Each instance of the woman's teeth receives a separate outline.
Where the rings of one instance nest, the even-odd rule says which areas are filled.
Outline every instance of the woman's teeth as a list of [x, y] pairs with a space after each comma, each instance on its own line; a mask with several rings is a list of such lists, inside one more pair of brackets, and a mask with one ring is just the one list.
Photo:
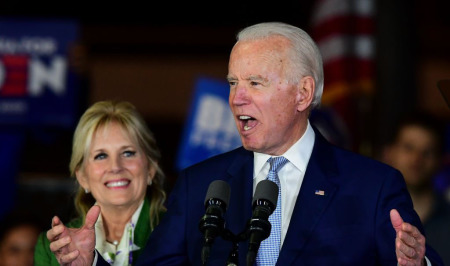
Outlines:
[[105, 185], [108, 187], [119, 187], [128, 185], [131, 182], [127, 181], [118, 181], [114, 182], [110, 182]]

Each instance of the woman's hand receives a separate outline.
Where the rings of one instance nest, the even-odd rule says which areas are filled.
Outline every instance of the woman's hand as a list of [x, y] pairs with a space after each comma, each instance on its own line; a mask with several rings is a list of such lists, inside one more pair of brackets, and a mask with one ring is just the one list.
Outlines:
[[87, 212], [85, 224], [80, 228], [69, 228], [64, 225], [59, 218], [55, 216], [52, 220], [52, 228], [47, 233], [47, 237], [50, 242], [50, 250], [54, 253], [56, 258], [60, 265], [75, 266], [93, 265], [95, 245], [95, 223], [100, 213], [100, 207], [95, 205]]

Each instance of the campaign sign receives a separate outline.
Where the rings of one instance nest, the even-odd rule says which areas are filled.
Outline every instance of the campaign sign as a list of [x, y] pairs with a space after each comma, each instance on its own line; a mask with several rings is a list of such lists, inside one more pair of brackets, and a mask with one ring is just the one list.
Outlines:
[[58, 20], [52, 21], [38, 20], [0, 19], [0, 125], [13, 125], [24, 126], [31, 125], [68, 127], [73, 125], [75, 121], [77, 97], [75, 75], [69, 70], [68, 61], [69, 52], [77, 37], [78, 25], [73, 21]]
[[235, 124], [234, 119], [228, 104], [229, 84], [225, 81], [220, 81], [203, 77], [198, 79], [194, 89], [194, 94], [189, 113], [182, 138], [176, 165], [179, 170], [213, 156], [233, 149], [241, 146], [241, 141]]

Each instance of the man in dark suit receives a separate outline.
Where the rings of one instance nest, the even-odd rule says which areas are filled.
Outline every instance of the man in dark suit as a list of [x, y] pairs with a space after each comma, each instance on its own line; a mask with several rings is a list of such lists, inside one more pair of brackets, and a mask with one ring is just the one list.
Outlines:
[[[231, 195], [228, 209], [224, 216], [226, 228], [235, 235], [245, 230], [252, 213], [252, 196], [257, 183], [274, 173], [269, 159], [273, 157], [283, 160], [284, 165], [275, 170], [281, 193], [279, 197], [277, 219], [268, 239], [263, 241], [256, 257], [257, 265], [360, 265], [442, 265], [440, 258], [430, 247], [426, 246], [421, 223], [414, 210], [401, 174], [389, 166], [331, 145], [310, 124], [308, 118], [311, 110], [319, 105], [323, 86], [323, 73], [320, 53], [311, 38], [301, 29], [283, 23], [261, 23], [242, 30], [230, 55], [228, 79], [230, 86], [229, 102], [244, 147], [209, 159], [182, 171], [168, 202], [168, 212], [149, 240], [139, 265], [202, 265], [201, 253], [204, 239], [198, 228], [200, 219], [205, 212], [204, 197], [211, 182], [215, 180], [222, 180], [230, 185]], [[209, 253], [208, 265], [226, 265], [233, 244], [229, 241], [217, 236]], [[92, 261], [92, 252], [74, 251], [76, 243], [53, 241], [53, 250], [59, 254], [60, 261], [67, 262], [77, 257], [88, 256], [87, 261]], [[99, 209], [94, 209], [89, 213], [85, 227], [78, 232], [85, 233], [92, 239], [91, 229]], [[249, 241], [241, 241], [236, 253], [240, 266], [245, 264]], [[50, 234], [66, 235], [68, 231], [60, 226]], [[266, 245], [274, 252], [267, 256]], [[264, 264], [265, 259], [272, 260], [269, 264]]]

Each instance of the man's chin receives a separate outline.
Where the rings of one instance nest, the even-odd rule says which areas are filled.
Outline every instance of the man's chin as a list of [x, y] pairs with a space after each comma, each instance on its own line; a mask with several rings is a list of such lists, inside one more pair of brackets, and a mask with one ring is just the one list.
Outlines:
[[251, 151], [255, 151], [253, 147], [249, 145], [247, 145], [243, 143], [243, 147], [247, 150]]
[[254, 143], [250, 143], [245, 141], [241, 139], [242, 141], [243, 147], [247, 150], [255, 152], [259, 152], [257, 151], [261, 149], [256, 145]]

